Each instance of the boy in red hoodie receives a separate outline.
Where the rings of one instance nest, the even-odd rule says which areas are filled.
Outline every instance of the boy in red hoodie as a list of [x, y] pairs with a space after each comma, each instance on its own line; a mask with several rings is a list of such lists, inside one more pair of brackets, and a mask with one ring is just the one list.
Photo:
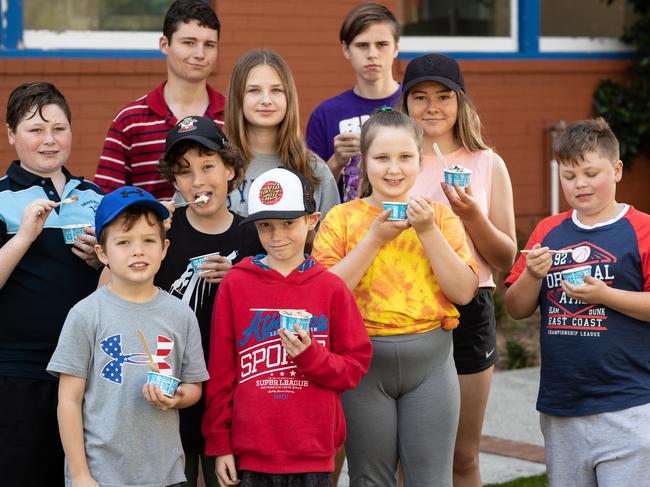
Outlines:
[[[340, 393], [356, 386], [368, 370], [372, 348], [360, 314], [351, 293], [341, 279], [303, 253], [308, 232], [314, 229], [319, 219], [311, 185], [301, 174], [282, 168], [275, 168], [264, 173], [256, 179], [250, 189], [249, 216], [242, 223], [255, 222], [260, 240], [267, 253], [245, 259], [231, 269], [220, 285], [213, 312], [209, 370], [212, 378], [206, 386], [206, 410], [203, 420], [207, 456], [216, 456], [216, 472], [223, 485], [297, 487], [324, 487], [330, 485], [329, 474], [334, 468], [334, 456], [345, 440], [345, 421], [340, 400]], [[308, 333], [296, 325], [290, 331], [280, 327], [280, 309], [304, 310], [312, 315]]]

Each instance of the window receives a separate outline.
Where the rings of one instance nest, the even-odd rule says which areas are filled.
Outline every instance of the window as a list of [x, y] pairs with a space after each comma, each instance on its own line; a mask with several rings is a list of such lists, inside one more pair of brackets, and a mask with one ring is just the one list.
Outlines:
[[635, 20], [633, 8], [627, 1], [616, 1], [609, 5], [603, 0], [573, 0], [569, 2], [565, 0], [541, 0], [541, 27], [540, 52], [592, 51], [605, 52], [632, 50], [619, 40], [626, 26]]
[[470, 51], [513, 52], [518, 50], [517, 32], [518, 0], [401, 0], [399, 4], [399, 15], [402, 27], [400, 46], [401, 52], [423, 52], [438, 51], [449, 52]]
[[23, 44], [25, 49], [108, 49], [157, 50], [165, 13], [172, 0], [58, 0], [46, 2], [39, 0], [23, 0]]

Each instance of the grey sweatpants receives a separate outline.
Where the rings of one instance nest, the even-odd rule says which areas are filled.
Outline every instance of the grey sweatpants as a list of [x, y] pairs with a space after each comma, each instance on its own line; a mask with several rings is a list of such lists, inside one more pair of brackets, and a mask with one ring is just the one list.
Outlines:
[[621, 487], [625, 486], [650, 487], [650, 403], [622, 410], [578, 417], [562, 417], [540, 414], [540, 424], [545, 444], [545, 456], [550, 487]]
[[452, 334], [439, 328], [427, 333], [386, 337], [371, 337], [374, 351], [369, 371], [357, 388], [343, 394], [343, 402], [348, 430], [346, 447], [351, 487], [388, 487], [396, 484], [396, 471], [398, 459], [403, 468], [405, 487], [447, 487], [452, 485], [453, 452], [459, 415], [459, 386], [452, 353]]

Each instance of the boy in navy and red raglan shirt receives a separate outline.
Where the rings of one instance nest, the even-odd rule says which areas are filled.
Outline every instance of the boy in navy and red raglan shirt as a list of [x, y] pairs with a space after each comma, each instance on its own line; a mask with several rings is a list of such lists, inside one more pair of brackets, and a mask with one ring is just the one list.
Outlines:
[[[598, 119], [580, 121], [569, 125], [554, 144], [554, 151], [560, 164], [560, 177], [565, 197], [573, 210], [544, 219], [537, 225], [526, 246], [530, 252], [520, 257], [507, 279], [506, 307], [516, 320], [529, 316], [540, 306], [541, 377], [537, 408], [540, 412], [550, 486], [616, 486], [623, 485], [650, 486], [650, 479], [647, 475], [650, 455], [650, 216], [615, 200], [616, 184], [623, 177], [618, 142], [605, 120]], [[592, 276], [584, 276], [584, 285], [571, 285], [561, 271], [587, 266]]]
[[[329, 472], [334, 469], [334, 455], [344, 442], [346, 427], [340, 397], [341, 392], [356, 386], [368, 369], [372, 348], [360, 314], [352, 295], [340, 278], [303, 253], [308, 232], [314, 229], [319, 219], [311, 185], [301, 174], [282, 168], [266, 171], [256, 179], [250, 189], [249, 216], [244, 222], [255, 222], [262, 245], [269, 254], [246, 258], [231, 269], [220, 284], [213, 314], [209, 368], [214, 373], [206, 388], [206, 410], [203, 421], [203, 432], [206, 439], [206, 456], [216, 456], [216, 472], [222, 484], [248, 486], [259, 485], [321, 487], [330, 486]], [[296, 326], [295, 333], [280, 328], [279, 309], [301, 309], [312, 314], [309, 334]]]

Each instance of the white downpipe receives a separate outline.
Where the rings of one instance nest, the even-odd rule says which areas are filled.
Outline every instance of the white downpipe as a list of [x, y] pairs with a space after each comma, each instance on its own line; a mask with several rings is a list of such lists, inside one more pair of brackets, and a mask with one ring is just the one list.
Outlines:
[[552, 159], [550, 162], [550, 197], [551, 215], [555, 215], [559, 213], [559, 167], [558, 163], [556, 159]]
[[[553, 156], [550, 162], [550, 211], [551, 215], [559, 214], [560, 198], [559, 164], [556, 159]], [[565, 122], [562, 118], [558, 124], [546, 128], [550, 131], [551, 137], [551, 147], [558, 135], [567, 127]]]

